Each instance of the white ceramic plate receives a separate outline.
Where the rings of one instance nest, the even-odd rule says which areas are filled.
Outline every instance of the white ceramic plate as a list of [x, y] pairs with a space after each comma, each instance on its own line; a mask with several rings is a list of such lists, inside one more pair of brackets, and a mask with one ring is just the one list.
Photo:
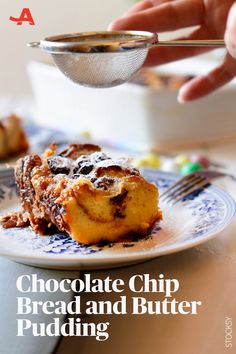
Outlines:
[[[94, 246], [86, 246], [73, 241], [67, 236], [62, 234], [40, 237], [28, 228], [22, 229], [0, 229], [0, 256], [6, 257], [14, 261], [39, 267], [63, 269], [94, 269], [114, 267], [130, 264], [187, 249], [200, 244], [214, 237], [229, 224], [235, 213], [235, 202], [226, 192], [212, 186], [199, 195], [190, 197], [183, 205], [173, 206], [161, 205], [164, 215], [163, 221], [155, 226], [152, 233], [149, 237], [138, 241]], [[20, 206], [12, 174], [0, 173], [0, 208], [2, 216], [11, 210], [18, 210]], [[179, 176], [154, 170], [144, 170], [143, 174], [148, 180], [156, 183], [161, 191], [171, 185]]]

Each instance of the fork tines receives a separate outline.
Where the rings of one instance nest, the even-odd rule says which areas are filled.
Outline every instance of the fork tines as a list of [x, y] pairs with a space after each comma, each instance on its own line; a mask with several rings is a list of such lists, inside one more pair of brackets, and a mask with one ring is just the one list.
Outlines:
[[204, 176], [202, 176], [195, 174], [191, 174], [189, 175], [184, 177], [178, 181], [164, 192], [160, 195], [160, 200], [163, 202], [168, 203], [175, 204], [192, 194], [202, 190], [210, 185], [209, 180], [209, 179]]

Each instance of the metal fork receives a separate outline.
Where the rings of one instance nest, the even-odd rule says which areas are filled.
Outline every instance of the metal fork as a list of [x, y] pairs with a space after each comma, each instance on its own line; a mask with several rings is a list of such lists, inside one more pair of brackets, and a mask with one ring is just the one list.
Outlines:
[[211, 181], [219, 177], [229, 176], [236, 181], [235, 177], [224, 173], [213, 171], [200, 171], [188, 175], [184, 177], [179, 180], [172, 186], [163, 192], [160, 196], [160, 201], [164, 202], [168, 204], [176, 204], [182, 201], [190, 195], [195, 193], [200, 194], [203, 190], [211, 185]]

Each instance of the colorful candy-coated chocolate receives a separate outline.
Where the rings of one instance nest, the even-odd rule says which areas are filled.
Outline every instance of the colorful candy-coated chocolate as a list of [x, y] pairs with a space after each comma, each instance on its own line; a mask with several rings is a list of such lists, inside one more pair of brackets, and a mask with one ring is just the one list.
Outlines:
[[161, 162], [160, 157], [156, 154], [152, 153], [148, 153], [142, 157], [134, 160], [134, 165], [137, 167], [139, 167], [154, 168], [159, 169], [161, 166]]
[[86, 138], [91, 138], [92, 136], [91, 132], [89, 131], [83, 131], [79, 134], [83, 137]]
[[166, 172], [173, 172], [178, 173], [179, 171], [179, 166], [175, 161], [174, 159], [167, 159], [163, 162], [162, 166], [162, 170]]
[[183, 166], [180, 171], [182, 173], [180, 174], [186, 175], [190, 174], [194, 172], [200, 171], [201, 170], [205, 168], [201, 165], [202, 164], [191, 162], [189, 162]]
[[189, 162], [190, 162], [190, 160], [188, 156], [186, 155], [177, 155], [175, 159], [175, 161], [177, 164], [178, 165], [181, 167], [185, 164]]
[[205, 156], [200, 154], [195, 154], [191, 156], [191, 162], [195, 163], [199, 163], [201, 165], [206, 168], [209, 168], [210, 164], [211, 164], [209, 159]]

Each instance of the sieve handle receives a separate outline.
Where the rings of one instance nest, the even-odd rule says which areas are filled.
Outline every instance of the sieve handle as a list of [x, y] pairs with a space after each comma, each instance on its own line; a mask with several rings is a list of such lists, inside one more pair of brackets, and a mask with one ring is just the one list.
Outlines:
[[31, 42], [27, 43], [27, 46], [33, 48], [40, 48], [40, 42]]
[[182, 40], [164, 41], [158, 41], [158, 40], [153, 43], [153, 46], [192, 46], [211, 47], [225, 47], [225, 43], [224, 40]]

